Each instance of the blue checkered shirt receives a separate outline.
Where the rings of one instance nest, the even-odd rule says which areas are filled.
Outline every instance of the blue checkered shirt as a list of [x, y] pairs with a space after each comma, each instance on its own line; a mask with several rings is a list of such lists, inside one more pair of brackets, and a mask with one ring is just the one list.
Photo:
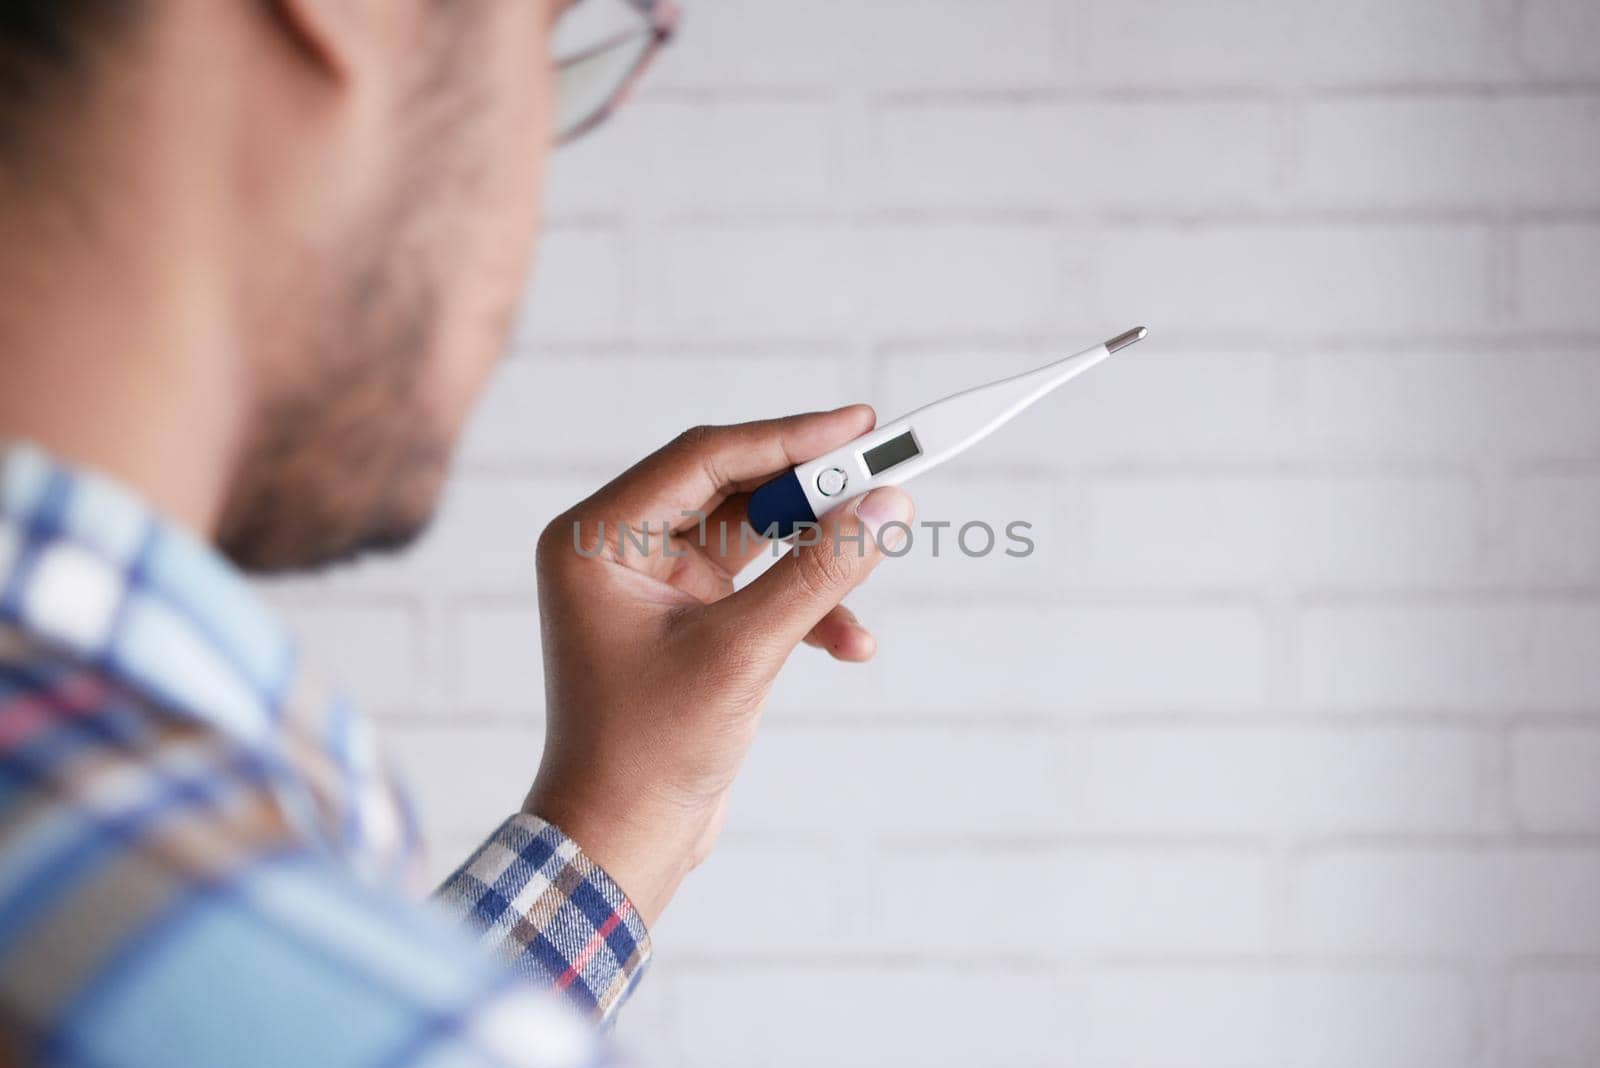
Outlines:
[[107, 1066], [582, 1065], [602, 1056], [597, 1036], [632, 989], [650, 955], [644, 924], [617, 886], [554, 826], [528, 814], [511, 816], [427, 902], [405, 895], [419, 875], [413, 818], [378, 753], [368, 724], [299, 669], [291, 640], [234, 569], [109, 480], [63, 466], [27, 445], [0, 448], [0, 1062]]

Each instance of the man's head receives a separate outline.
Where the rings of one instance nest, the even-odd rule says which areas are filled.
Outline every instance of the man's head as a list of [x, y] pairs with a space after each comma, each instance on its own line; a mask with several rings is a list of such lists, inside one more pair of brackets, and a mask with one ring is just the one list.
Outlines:
[[[0, 4], [0, 165], [12, 191], [79, 206], [85, 240], [104, 234], [163, 243], [196, 320], [226, 320], [206, 374], [228, 387], [216, 405], [231, 408], [227, 488], [211, 517], [216, 539], [240, 564], [263, 569], [304, 566], [409, 539], [427, 523], [465, 416], [504, 343], [531, 253], [553, 109], [549, 33], [564, 0], [7, 0]], [[155, 291], [166, 279], [139, 280]]]

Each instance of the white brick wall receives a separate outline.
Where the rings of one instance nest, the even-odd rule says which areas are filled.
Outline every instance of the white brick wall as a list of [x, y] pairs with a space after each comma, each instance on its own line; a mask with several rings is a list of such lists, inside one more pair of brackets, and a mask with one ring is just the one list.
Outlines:
[[1512, 803], [1519, 825], [1537, 831], [1583, 831], [1600, 829], [1600, 729], [1551, 726], [1528, 726], [1514, 731], [1511, 740]]
[[[1512, 67], [1512, 57], [1494, 17], [1502, 6], [1490, 0], [1348, 0], [1337, 5], [1314, 0], [1091, 0], [1060, 6], [1080, 19], [1084, 28], [1075, 38], [1079, 50], [1067, 56], [1086, 65], [1062, 67], [1067, 76], [1126, 85], [1235, 86], [1268, 88], [1455, 83], [1498, 83]], [[1571, 27], [1575, 17], [1567, 15], [1560, 24]]]
[[1592, 223], [1561, 226], [1547, 222], [1522, 226], [1516, 236], [1515, 252], [1517, 272], [1514, 305], [1518, 318], [1534, 326], [1574, 330], [1600, 328], [1600, 304], [1593, 300], [1593, 288], [1584, 282], [1600, 270], [1600, 226]]
[[[1266, 98], [1189, 98], [1178, 94], [1132, 99], [1114, 96], [1031, 99], [996, 93], [973, 101], [943, 97], [888, 104], [878, 114], [877, 200], [887, 206], [992, 207], [1000, 201], [1014, 208], [1067, 209], [1091, 202], [1120, 207], [1155, 209], [1233, 207], [1251, 204], [1271, 194], [1275, 178], [1274, 107]], [[1106, 165], [1092, 166], [1081, 153], [1084, 145], [1104, 146]]]
[[917, 553], [884, 569], [855, 601], [882, 641], [875, 664], [843, 667], [802, 649], [777, 687], [719, 850], [657, 928], [658, 962], [619, 1033], [649, 1064], [680, 1065], [955, 1064], [1587, 1068], [1600, 1062], [1600, 3], [1576, 0], [691, 0], [686, 32], [643, 97], [603, 134], [558, 156], [530, 314], [472, 429], [438, 529], [410, 556], [272, 589], [319, 658], [377, 715], [414, 780], [441, 871], [521, 798], [543, 739], [531, 544], [544, 521], [683, 427], [868, 399], [887, 416], [1143, 321], [1152, 337], [915, 488], [924, 517], [953, 522], [1029, 520], [1038, 550], [1025, 560]]

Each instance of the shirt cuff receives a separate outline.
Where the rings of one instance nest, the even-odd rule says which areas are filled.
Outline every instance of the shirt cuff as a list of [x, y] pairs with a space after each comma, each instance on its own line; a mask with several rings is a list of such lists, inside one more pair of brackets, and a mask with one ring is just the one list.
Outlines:
[[534, 815], [520, 814], [510, 817], [441, 887], [435, 896], [453, 914], [481, 933], [481, 942], [506, 961], [519, 974], [558, 991], [605, 1027], [636, 985], [651, 955], [650, 937], [634, 906], [613, 880], [555, 825]]

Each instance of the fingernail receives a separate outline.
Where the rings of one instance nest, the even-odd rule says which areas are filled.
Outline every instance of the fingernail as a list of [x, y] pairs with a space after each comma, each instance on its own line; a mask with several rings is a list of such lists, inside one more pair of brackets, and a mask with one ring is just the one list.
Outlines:
[[896, 487], [880, 487], [863, 496], [856, 505], [856, 513], [882, 550], [891, 553], [896, 552], [904, 544], [909, 532], [909, 525], [914, 515], [914, 504], [907, 494]]

